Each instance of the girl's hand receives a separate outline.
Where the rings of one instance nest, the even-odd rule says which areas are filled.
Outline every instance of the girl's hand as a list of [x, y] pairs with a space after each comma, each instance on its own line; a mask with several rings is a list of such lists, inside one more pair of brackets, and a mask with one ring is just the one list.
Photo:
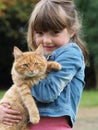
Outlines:
[[21, 114], [20, 113], [20, 112], [13, 110], [9, 104], [5, 103], [1, 104], [0, 105], [0, 122], [4, 123], [2, 124], [10, 125], [10, 126], [14, 124], [14, 123], [18, 123], [22, 118]]

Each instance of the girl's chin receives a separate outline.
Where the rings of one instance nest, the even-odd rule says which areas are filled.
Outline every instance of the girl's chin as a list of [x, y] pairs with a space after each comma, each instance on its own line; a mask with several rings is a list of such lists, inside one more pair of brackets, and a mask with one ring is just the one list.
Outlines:
[[45, 55], [50, 55], [53, 51], [57, 49], [56, 47], [52, 48], [48, 48], [46, 49], [45, 47], [44, 51]]
[[53, 51], [48, 51], [46, 52], [47, 51], [44, 52], [46, 56], [50, 55]]

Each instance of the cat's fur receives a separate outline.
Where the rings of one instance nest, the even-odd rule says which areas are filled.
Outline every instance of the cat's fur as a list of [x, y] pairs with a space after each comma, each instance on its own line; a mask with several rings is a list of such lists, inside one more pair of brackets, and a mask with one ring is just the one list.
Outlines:
[[39, 122], [40, 119], [39, 112], [36, 105], [34, 100], [31, 94], [31, 87], [35, 84], [37, 84], [40, 80], [45, 78], [47, 76], [47, 72], [51, 71], [52, 69], [55, 70], [59, 70], [61, 69], [61, 65], [59, 63], [51, 61], [47, 61], [43, 55], [43, 48], [41, 44], [34, 52], [23, 52], [19, 49], [16, 47], [14, 47], [14, 61], [12, 69], [12, 75], [13, 83], [14, 83], [10, 89], [6, 92], [0, 103], [9, 103], [13, 109], [14, 109], [21, 112], [22, 116], [22, 120], [17, 124], [15, 124], [12, 126], [8, 126], [2, 123], [0, 123], [0, 129], [3, 130], [29, 130], [29, 127], [28, 127], [26, 122], [29, 117], [31, 123], [35, 124]]

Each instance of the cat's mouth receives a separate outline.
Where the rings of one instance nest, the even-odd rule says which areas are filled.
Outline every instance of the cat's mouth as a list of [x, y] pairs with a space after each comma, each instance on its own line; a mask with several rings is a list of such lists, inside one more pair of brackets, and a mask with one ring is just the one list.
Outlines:
[[39, 72], [41, 73], [37, 72], [39, 73], [26, 73], [24, 74], [26, 78], [27, 77], [32, 78], [37, 76], [37, 77], [43, 74], [45, 72]]
[[37, 76], [37, 74], [35, 73], [25, 73], [26, 78], [27, 77], [32, 77], [30, 78]]

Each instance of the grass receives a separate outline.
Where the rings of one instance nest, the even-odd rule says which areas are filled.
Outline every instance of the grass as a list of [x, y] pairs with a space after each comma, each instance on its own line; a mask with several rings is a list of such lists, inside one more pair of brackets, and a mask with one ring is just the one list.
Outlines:
[[83, 93], [82, 98], [80, 103], [80, 107], [98, 107], [98, 90], [92, 90], [86, 91], [87, 90], [83, 91]]
[[5, 90], [0, 90], [0, 99], [1, 99], [5, 92]]
[[[98, 105], [98, 91], [96, 90], [97, 91], [93, 90], [88, 90], [90, 91], [83, 91], [83, 93], [80, 104], [80, 107], [97, 107]], [[2, 97], [5, 92], [5, 90], [1, 90], [0, 93], [0, 98], [2, 98]]]

